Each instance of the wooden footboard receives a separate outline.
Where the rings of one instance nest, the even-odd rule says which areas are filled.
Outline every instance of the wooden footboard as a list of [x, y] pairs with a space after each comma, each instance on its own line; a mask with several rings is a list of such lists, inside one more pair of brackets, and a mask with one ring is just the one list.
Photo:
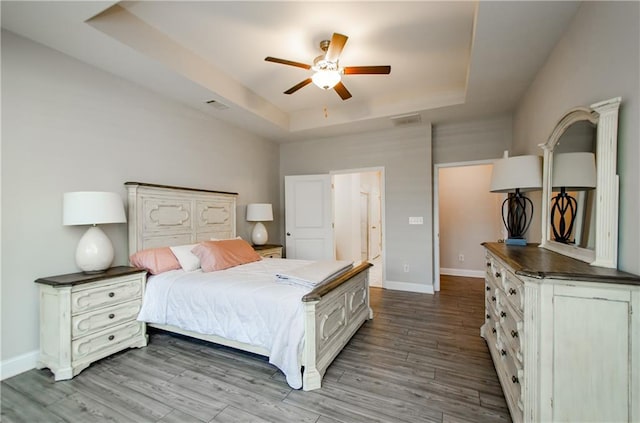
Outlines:
[[302, 362], [304, 367], [303, 380], [303, 390], [307, 391], [321, 388], [321, 380], [330, 364], [359, 328], [367, 320], [373, 318], [373, 314], [369, 304], [369, 291], [368, 268], [373, 266], [369, 263], [363, 263], [333, 281], [317, 288], [302, 298], [305, 308], [305, 344]]

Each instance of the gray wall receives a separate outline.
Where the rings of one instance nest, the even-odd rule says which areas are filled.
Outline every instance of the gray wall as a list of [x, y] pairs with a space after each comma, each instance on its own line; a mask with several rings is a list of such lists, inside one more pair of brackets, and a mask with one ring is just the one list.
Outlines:
[[[494, 167], [490, 164], [481, 165], [448, 167], [438, 168], [438, 188], [440, 260], [440, 273], [467, 276], [484, 277], [486, 259], [484, 250], [481, 246], [481, 242], [496, 241], [503, 237], [502, 232], [501, 205], [505, 194], [496, 194], [489, 192], [491, 174]], [[460, 255], [464, 256], [463, 262], [459, 260]]]
[[[280, 171], [282, 185], [285, 175], [320, 174], [334, 171], [382, 166], [385, 170], [385, 186], [386, 240], [385, 263], [387, 281], [400, 282], [387, 287], [399, 287], [404, 283], [422, 285], [413, 287], [417, 290], [432, 289], [433, 272], [432, 265], [432, 181], [431, 158], [431, 129], [430, 124], [375, 132], [313, 140], [280, 145]], [[424, 225], [408, 225], [409, 216], [424, 216]], [[408, 273], [403, 272], [403, 264], [408, 264], [410, 269]]]
[[502, 157], [504, 150], [510, 150], [512, 141], [512, 115], [504, 115], [485, 118], [471, 121], [440, 124], [433, 124], [433, 163], [438, 164], [474, 161], [488, 159], [496, 159]]
[[[584, 2], [567, 30], [534, 80], [521, 101], [514, 116], [514, 152], [518, 154], [541, 154], [538, 144], [545, 142], [559, 119], [566, 111], [578, 106], [587, 106], [596, 102], [618, 96], [622, 97], [618, 138], [618, 172], [620, 179], [620, 193], [619, 268], [640, 275], [640, 173], [638, 164], [640, 155], [640, 2]], [[540, 217], [537, 213], [531, 233], [535, 233], [536, 241], [540, 239]]]
[[[62, 194], [67, 191], [86, 190], [118, 191], [125, 199], [124, 181], [137, 181], [238, 192], [238, 234], [248, 239], [251, 227], [244, 219], [245, 205], [250, 202], [273, 202], [277, 216], [279, 212], [278, 145], [170, 100], [50, 49], [4, 31], [2, 40], [2, 364], [24, 354], [24, 360], [35, 359], [38, 347], [39, 314], [36, 278], [78, 271], [74, 258], [76, 244], [87, 227], [63, 227], [61, 217]], [[104, 225], [116, 249], [115, 265], [128, 264], [126, 225]], [[281, 227], [277, 221], [269, 225], [270, 232], [278, 234]]]

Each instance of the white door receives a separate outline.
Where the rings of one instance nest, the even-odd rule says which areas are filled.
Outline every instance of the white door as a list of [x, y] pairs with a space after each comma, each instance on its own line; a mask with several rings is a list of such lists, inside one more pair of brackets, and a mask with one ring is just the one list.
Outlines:
[[285, 207], [286, 257], [293, 259], [318, 260], [335, 259], [332, 213], [331, 176], [326, 175], [313, 175], [285, 176]]
[[369, 257], [369, 194], [360, 192], [360, 233], [361, 261], [367, 261]]
[[380, 194], [375, 194], [372, 201], [370, 201], [370, 210], [369, 251], [369, 259], [376, 259], [381, 253], [382, 244], [381, 217], [380, 209], [381, 207]]

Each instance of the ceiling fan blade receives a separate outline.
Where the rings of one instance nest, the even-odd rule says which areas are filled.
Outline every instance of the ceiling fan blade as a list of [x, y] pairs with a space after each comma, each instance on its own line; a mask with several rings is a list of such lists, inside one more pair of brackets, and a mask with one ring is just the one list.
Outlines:
[[292, 87], [283, 93], [286, 94], [292, 94], [298, 90], [302, 88], [312, 82], [312, 78], [308, 78]]
[[325, 60], [332, 62], [337, 62], [340, 55], [347, 41], [348, 37], [342, 34], [334, 33], [331, 40], [327, 51], [325, 56]]
[[343, 67], [344, 74], [390, 74], [391, 70], [391, 66], [354, 66], [350, 67]]
[[334, 87], [334, 89], [342, 99], [342, 100], [346, 100], [352, 97], [351, 93], [349, 92], [342, 82], [338, 82]]
[[266, 56], [265, 61], [283, 64], [286, 65], [298, 67], [309, 70], [311, 67], [310, 65], [298, 62], [282, 59], [271, 57], [267, 57]]

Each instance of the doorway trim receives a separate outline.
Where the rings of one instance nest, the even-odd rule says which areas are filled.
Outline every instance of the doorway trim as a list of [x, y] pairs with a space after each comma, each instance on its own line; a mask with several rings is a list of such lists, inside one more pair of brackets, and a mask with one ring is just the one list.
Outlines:
[[[329, 172], [330, 176], [345, 174], [354, 174], [376, 172], [380, 172], [380, 211], [381, 233], [382, 242], [381, 249], [381, 260], [382, 280], [381, 282], [382, 288], [386, 288], [386, 228], [386, 217], [385, 170], [384, 166], [378, 166], [376, 167], [372, 167], [337, 170], [333, 170]], [[335, 202], [331, 201], [334, 208], [335, 208]]]
[[442, 163], [434, 164], [433, 169], [433, 265], [434, 291], [436, 292], [440, 291], [440, 238], [439, 215], [439, 170], [443, 168], [458, 167], [462, 167], [482, 165], [492, 164], [498, 159], [485, 159], [483, 160], [479, 160], [459, 162]]

